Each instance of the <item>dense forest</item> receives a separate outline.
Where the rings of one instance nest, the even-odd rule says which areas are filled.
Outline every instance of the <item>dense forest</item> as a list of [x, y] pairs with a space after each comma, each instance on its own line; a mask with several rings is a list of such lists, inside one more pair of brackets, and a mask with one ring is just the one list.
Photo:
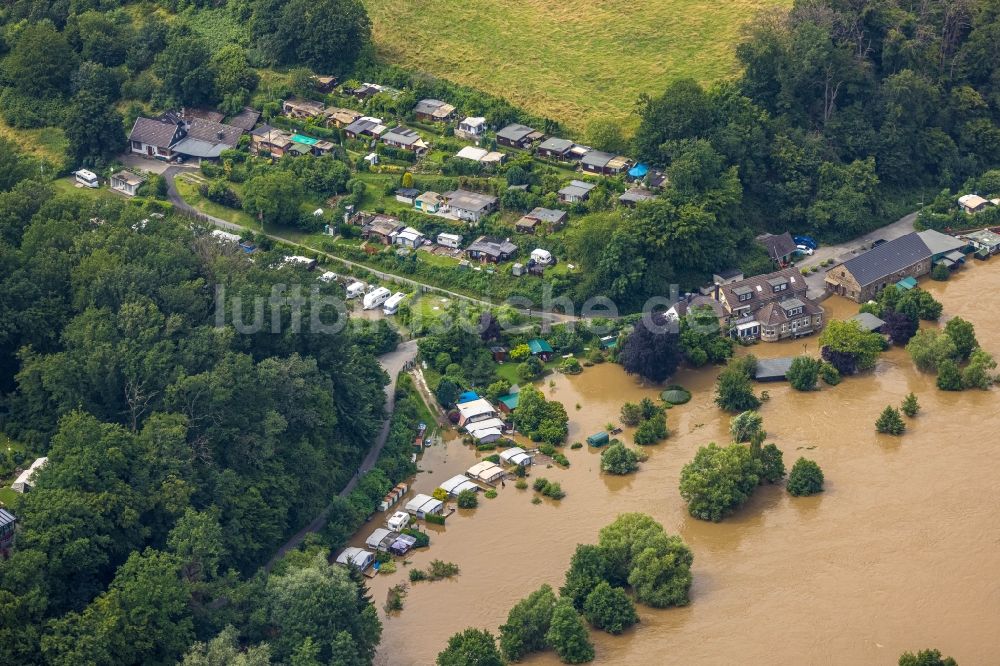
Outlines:
[[[281, 332], [243, 335], [216, 323], [216, 289], [246, 298], [271, 295], [274, 283], [315, 283], [314, 277], [280, 266], [280, 250], [249, 255], [216, 241], [191, 222], [124, 201], [98, 202], [72, 194], [55, 194], [49, 181], [36, 177], [18, 180], [8, 172], [7, 191], [0, 193], [0, 265], [3, 269], [0, 303], [4, 432], [50, 461], [16, 507], [20, 527], [15, 551], [0, 567], [0, 663], [173, 663], [196, 638], [210, 638], [228, 623], [274, 638], [273, 655], [286, 658], [309, 633], [301, 627], [280, 628], [283, 616], [269, 617], [268, 594], [277, 606], [303, 604], [313, 577], [356, 596], [358, 585], [323, 564], [305, 563], [298, 591], [283, 588], [281, 580], [249, 578], [286, 536], [314, 518], [353, 473], [382, 423], [385, 375], [375, 360], [371, 340], [349, 326], [338, 333], [293, 331], [290, 298], [268, 303], [268, 320], [277, 313]], [[350, 641], [333, 635], [315, 638], [344, 644], [319, 651], [356, 649], [363, 664], [378, 640], [371, 627], [349, 628], [368, 603], [356, 602], [331, 625], [350, 632]], [[17, 167], [20, 160], [6, 141], [0, 141], [3, 162]], [[411, 472], [407, 465], [391, 462], [384, 469], [396, 480]], [[265, 586], [251, 606], [240, 597], [256, 585]], [[336, 320], [336, 310], [320, 313], [326, 324]], [[304, 322], [310, 322], [310, 300], [302, 304]]]

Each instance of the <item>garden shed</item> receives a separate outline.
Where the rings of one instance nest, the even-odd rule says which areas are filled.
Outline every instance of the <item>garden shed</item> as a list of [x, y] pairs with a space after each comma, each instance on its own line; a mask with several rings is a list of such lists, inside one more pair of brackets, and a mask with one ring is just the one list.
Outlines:
[[600, 432], [587, 437], [587, 444], [594, 447], [599, 447], [607, 445], [611, 439], [607, 432]]

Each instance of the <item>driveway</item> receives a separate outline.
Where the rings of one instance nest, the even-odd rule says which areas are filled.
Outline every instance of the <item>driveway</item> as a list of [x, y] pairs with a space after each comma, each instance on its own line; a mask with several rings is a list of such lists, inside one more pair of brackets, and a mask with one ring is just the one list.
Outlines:
[[835, 265], [848, 260], [869, 249], [874, 241], [881, 239], [887, 241], [893, 240], [913, 231], [917, 213], [913, 212], [890, 224], [875, 230], [863, 236], [837, 244], [822, 246], [817, 249], [813, 255], [805, 258], [796, 263], [796, 268], [807, 268], [820, 265], [823, 261], [834, 259], [834, 264], [828, 268], [819, 270], [806, 276], [806, 282], [809, 288], [807, 296], [814, 299], [822, 298], [826, 293], [824, 280], [826, 272]]

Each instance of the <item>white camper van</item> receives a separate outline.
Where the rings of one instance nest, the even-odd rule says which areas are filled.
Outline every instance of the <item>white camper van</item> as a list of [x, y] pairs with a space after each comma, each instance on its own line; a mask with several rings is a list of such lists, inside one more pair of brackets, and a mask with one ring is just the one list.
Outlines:
[[391, 293], [386, 287], [380, 287], [365, 295], [362, 302], [363, 304], [363, 309], [367, 310], [374, 309], [384, 304], [391, 297]]
[[346, 289], [346, 297], [349, 299], [357, 298], [363, 294], [365, 290], [365, 284], [361, 282], [357, 281], [348, 285]]
[[97, 175], [90, 171], [85, 169], [80, 169], [74, 173], [76, 183], [80, 184], [86, 187], [93, 188], [99, 188], [99, 181]]
[[400, 305], [405, 298], [406, 294], [402, 292], [397, 292], [384, 302], [383, 311], [385, 315], [395, 315], [398, 311]]
[[325, 283], [330, 283], [336, 281], [338, 277], [336, 273], [331, 271], [326, 271], [316, 279]]
[[532, 251], [530, 257], [538, 264], [543, 265], [547, 265], [551, 264], [553, 259], [551, 253], [546, 250], [538, 248]]
[[446, 233], [440, 233], [437, 237], [437, 241], [438, 245], [455, 249], [459, 249], [463, 239], [461, 235]]
[[398, 532], [407, 527], [410, 520], [409, 514], [403, 511], [396, 511], [391, 517], [387, 519], [387, 525], [388, 529]]

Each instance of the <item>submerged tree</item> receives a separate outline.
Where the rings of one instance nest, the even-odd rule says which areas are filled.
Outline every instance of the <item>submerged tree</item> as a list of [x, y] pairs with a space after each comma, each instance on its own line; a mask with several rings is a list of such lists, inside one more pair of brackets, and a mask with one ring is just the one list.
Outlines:
[[824, 483], [824, 476], [819, 466], [814, 461], [800, 457], [792, 467], [786, 487], [788, 492], [794, 496], [806, 496], [822, 492]]
[[556, 597], [551, 587], [547, 585], [543, 586], [515, 605], [509, 612], [506, 623], [500, 627], [499, 643], [504, 658], [513, 662], [519, 661], [529, 653], [543, 650], [547, 647], [546, 636], [550, 626], [556, 602]]
[[618, 361], [629, 374], [636, 374], [652, 382], [662, 382], [674, 373], [681, 360], [679, 337], [673, 325], [663, 317], [658, 317], [650, 324], [641, 319], [625, 340], [618, 354]]
[[580, 616], [569, 599], [561, 599], [556, 604], [553, 610], [549, 629], [546, 635], [546, 640], [548, 644], [558, 655], [563, 663], [578, 664], [592, 661], [595, 656], [594, 646], [590, 641], [587, 630]]
[[883, 434], [900, 435], [905, 431], [905, 424], [898, 410], [890, 405], [884, 409], [876, 421], [876, 431]]
[[606, 581], [600, 581], [587, 597], [584, 606], [584, 615], [588, 622], [596, 628], [612, 634], [619, 634], [637, 622], [638, 618], [632, 601], [622, 588], [614, 588]]
[[503, 666], [504, 662], [498, 649], [493, 635], [488, 631], [473, 628], [469, 628], [450, 637], [446, 648], [438, 654], [436, 662], [438, 666]]

